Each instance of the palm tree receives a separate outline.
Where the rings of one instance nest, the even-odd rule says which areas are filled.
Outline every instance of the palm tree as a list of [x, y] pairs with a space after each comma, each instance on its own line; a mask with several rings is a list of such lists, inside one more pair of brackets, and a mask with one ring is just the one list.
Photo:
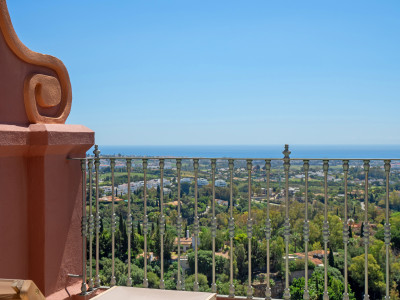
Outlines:
[[298, 232], [294, 232], [292, 233], [292, 237], [294, 244], [294, 250], [295, 254], [297, 252], [296, 250], [297, 246], [297, 242], [299, 242], [301, 238], [301, 236]]

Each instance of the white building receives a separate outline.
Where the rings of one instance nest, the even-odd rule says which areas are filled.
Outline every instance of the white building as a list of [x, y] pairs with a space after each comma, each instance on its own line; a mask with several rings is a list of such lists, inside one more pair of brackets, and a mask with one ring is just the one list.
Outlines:
[[228, 201], [220, 199], [217, 199], [215, 200], [217, 204], [225, 206], [228, 206]]
[[226, 187], [227, 185], [226, 181], [222, 180], [218, 179], [220, 180], [216, 180], [215, 182], [215, 186], [218, 187]]
[[198, 186], [204, 186], [209, 184], [209, 182], [204, 178], [200, 178], [197, 180]]

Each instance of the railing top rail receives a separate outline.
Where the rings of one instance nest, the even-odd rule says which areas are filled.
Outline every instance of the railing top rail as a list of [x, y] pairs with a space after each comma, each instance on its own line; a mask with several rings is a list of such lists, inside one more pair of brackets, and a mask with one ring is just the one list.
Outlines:
[[[191, 160], [195, 159], [202, 160], [225, 160], [225, 161], [229, 160], [244, 161], [248, 160], [257, 161], [262, 160], [279, 161], [283, 161], [285, 158], [246, 158], [218, 157], [189, 157], [167, 156], [99, 156], [98, 159], [124, 159], [139, 160], [143, 159], [154, 160], [164, 159], [165, 160], [174, 160], [178, 159], [185, 160]], [[326, 160], [333, 161], [362, 161], [366, 160], [375, 161], [383, 161], [387, 160], [392, 161], [400, 161], [400, 158], [290, 158], [291, 161], [302, 161], [306, 160], [311, 161], [322, 161]], [[90, 157], [76, 158], [67, 158], [73, 160], [80, 160], [85, 159], [83, 160], [95, 159], [95, 156], [88, 156]]]

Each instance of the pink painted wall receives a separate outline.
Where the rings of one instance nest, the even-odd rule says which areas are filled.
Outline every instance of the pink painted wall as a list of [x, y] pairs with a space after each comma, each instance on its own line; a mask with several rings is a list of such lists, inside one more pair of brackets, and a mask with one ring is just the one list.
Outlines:
[[[28, 239], [27, 230], [28, 226], [27, 213], [27, 190], [23, 188], [27, 183], [27, 167], [26, 158], [17, 154], [12, 156], [10, 148], [5, 149], [0, 145], [0, 191], [1, 195], [0, 206], [0, 278], [18, 278], [22, 276], [26, 279], [28, 272]], [[13, 148], [18, 153], [20, 149]], [[4, 139], [0, 137], [1, 143]]]
[[11, 125], [0, 125], [0, 189], [1, 193], [0, 210], [0, 278], [11, 278], [32, 279], [42, 291], [46, 295], [58, 290], [64, 288], [68, 273], [81, 274], [82, 264], [81, 217], [82, 204], [81, 175], [81, 167], [79, 161], [68, 160], [69, 157], [85, 157], [85, 153], [94, 144], [94, 132], [83, 126], [75, 125], [44, 125], [34, 124], [27, 127], [22, 127]]
[[64, 124], [70, 112], [72, 97], [71, 86], [68, 73], [63, 63], [54, 57], [37, 53], [30, 50], [20, 41], [13, 28], [5, 0], [0, 0], [0, 278], [32, 279], [46, 296], [65, 287], [68, 273], [81, 274], [82, 270], [81, 214], [82, 208], [82, 177], [80, 161], [67, 160], [71, 157], [85, 157], [86, 152], [94, 143], [94, 132], [84, 126]]

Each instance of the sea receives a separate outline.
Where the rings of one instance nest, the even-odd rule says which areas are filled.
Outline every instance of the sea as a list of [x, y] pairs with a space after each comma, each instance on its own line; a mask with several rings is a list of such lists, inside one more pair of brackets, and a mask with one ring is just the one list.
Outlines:
[[[187, 145], [183, 146], [161, 145], [157, 146], [153, 145], [123, 145], [119, 146], [113, 145], [99, 145], [100, 155], [145, 156], [154, 157], [152, 156], [177, 157], [232, 158], [283, 158], [284, 145]], [[289, 150], [291, 151], [290, 158], [341, 158], [345, 159], [349, 158], [372, 159], [400, 159], [400, 145], [290, 145]], [[86, 154], [93, 155], [93, 148]]]

